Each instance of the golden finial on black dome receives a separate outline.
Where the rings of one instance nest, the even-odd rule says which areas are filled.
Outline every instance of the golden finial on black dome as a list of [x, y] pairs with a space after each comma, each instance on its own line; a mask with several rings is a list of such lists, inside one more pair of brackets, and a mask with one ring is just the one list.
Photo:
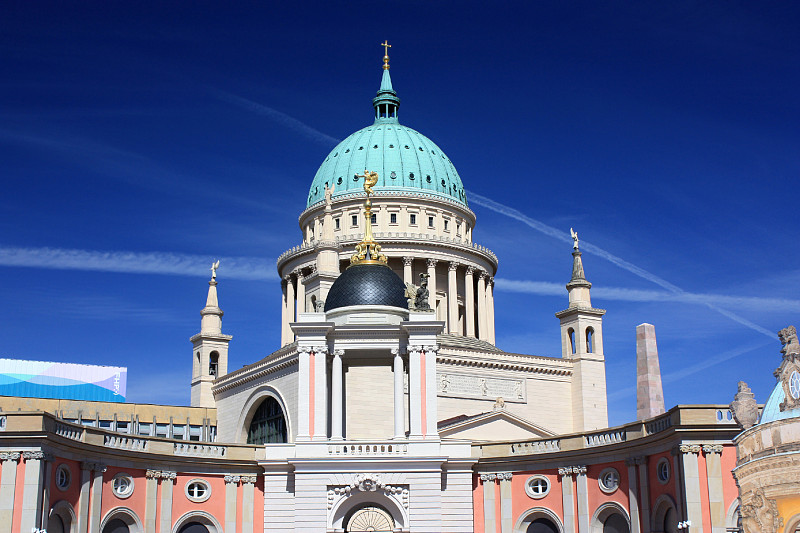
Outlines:
[[374, 241], [372, 230], [372, 217], [370, 196], [373, 192], [372, 187], [378, 183], [378, 172], [365, 169], [363, 175], [355, 175], [354, 178], [365, 178], [364, 189], [367, 196], [364, 206], [365, 210], [365, 231], [363, 240], [356, 245], [355, 253], [351, 258], [351, 265], [362, 264], [387, 264], [387, 259], [385, 255], [381, 253], [381, 245]]

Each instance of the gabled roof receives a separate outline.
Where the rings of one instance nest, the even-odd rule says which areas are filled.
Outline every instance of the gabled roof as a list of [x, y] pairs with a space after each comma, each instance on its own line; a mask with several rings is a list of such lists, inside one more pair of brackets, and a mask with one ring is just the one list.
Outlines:
[[438, 429], [441, 437], [454, 437], [476, 441], [499, 441], [548, 437], [555, 436], [553, 432], [511, 412], [505, 408], [496, 408], [491, 411], [474, 415], [461, 415], [438, 422]]

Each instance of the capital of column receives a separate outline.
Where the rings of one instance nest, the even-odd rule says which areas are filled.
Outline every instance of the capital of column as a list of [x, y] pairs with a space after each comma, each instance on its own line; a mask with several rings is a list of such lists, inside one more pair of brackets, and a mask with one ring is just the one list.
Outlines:
[[420, 345], [408, 345], [407, 347], [407, 351], [410, 355], [414, 354], [418, 354], [423, 351], [424, 351], [425, 347]]
[[107, 468], [104, 464], [96, 462], [81, 462], [80, 469], [86, 471], [90, 471], [101, 472], [99, 473], [105, 472]]
[[483, 473], [481, 474], [480, 475], [480, 480], [484, 482], [491, 481], [493, 481], [498, 478], [496, 473]]
[[706, 454], [721, 454], [723, 450], [723, 445], [719, 444], [708, 444], [702, 446], [703, 452]]
[[322, 354], [327, 355], [328, 353], [328, 347], [324, 345], [319, 345], [321, 346], [317, 346], [313, 347], [313, 352], [316, 354]]
[[437, 259], [433, 259], [429, 258], [428, 260], [427, 258], [427, 264], [428, 268], [435, 268], [436, 264], [437, 266], [438, 261]]
[[332, 355], [335, 357], [341, 357], [345, 354], [344, 350], [340, 349], [335, 349], [332, 351]]
[[403, 258], [402, 256], [403, 265], [406, 266], [412, 266], [414, 258], [409, 256], [404, 256]]
[[559, 467], [558, 470], [558, 475], [562, 476], [562, 477], [566, 476], [570, 476], [571, 477], [573, 473], [573, 468], [572, 466], [569, 466], [565, 467]]
[[21, 453], [19, 452], [0, 452], [0, 462], [4, 462], [10, 460], [14, 461], [18, 461], [21, 457]]
[[146, 470], [146, 478], [151, 479], [156, 479], [160, 478], [161, 472], [162, 471], [154, 470]]
[[579, 466], [574, 466], [572, 467], [573, 471], [573, 473], [580, 475], [586, 475], [587, 469], [588, 468], [584, 465], [577, 465]]
[[241, 481], [241, 476], [239, 475], [225, 475], [224, 478], [224, 482], [227, 484], [237, 484]]
[[422, 347], [424, 348], [425, 353], [431, 353], [435, 355], [436, 355], [439, 349], [440, 348], [436, 345], [430, 345]]
[[294, 276], [290, 273], [283, 276], [282, 281], [287, 284], [292, 282], [292, 277]]
[[390, 351], [390, 352], [393, 356], [397, 356], [401, 354], [401, 350], [398, 348], [392, 348]]
[[460, 265], [460, 263], [453, 261], [454, 262], [450, 262], [448, 267], [449, 271], [456, 271]]
[[479, 269], [478, 272], [478, 276], [480, 280], [484, 280], [485, 281], [488, 276], [488, 273], [485, 271], [481, 269]]
[[701, 450], [701, 446], [696, 444], [681, 444], [678, 448], [679, 453], [684, 454], [699, 454]]
[[257, 481], [258, 477], [257, 473], [253, 475], [245, 475], [241, 476], [241, 483], [244, 484], [255, 484]]
[[304, 277], [303, 269], [299, 268], [295, 270], [294, 269], [293, 274], [297, 277], [298, 281], [302, 281]]
[[299, 346], [298, 345], [297, 350], [299, 354], [306, 354], [304, 355], [310, 354], [313, 350], [313, 348], [309, 346]]
[[42, 451], [22, 451], [22, 457], [26, 460], [41, 460], [45, 459], [45, 453]]
[[470, 265], [466, 267], [466, 275], [472, 276], [474, 273], [476, 269], [475, 267]]
[[646, 460], [646, 457], [642, 456], [633, 456], [635, 457], [630, 457], [625, 460], [627, 466], [632, 466], [645, 464]]
[[177, 475], [178, 474], [174, 471], [161, 471], [160, 474], [160, 478], [165, 480], [176, 481]]
[[487, 286], [493, 286], [494, 284], [494, 277], [492, 276], [488, 276], [487, 274], [487, 281], [486, 279]]

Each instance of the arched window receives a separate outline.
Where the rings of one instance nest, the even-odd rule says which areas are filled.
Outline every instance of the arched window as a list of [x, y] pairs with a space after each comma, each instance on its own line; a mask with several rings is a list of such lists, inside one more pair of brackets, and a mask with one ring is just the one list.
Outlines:
[[208, 371], [211, 376], [217, 377], [218, 373], [219, 352], [215, 351], [211, 351], [209, 359], [209, 369]]
[[209, 533], [209, 529], [204, 525], [198, 522], [191, 522], [182, 526], [178, 532], [179, 533]]
[[554, 523], [546, 518], [537, 518], [529, 524], [526, 530], [526, 533], [558, 533], [558, 529]]
[[374, 532], [385, 533], [392, 533], [395, 529], [395, 525], [390, 513], [381, 507], [371, 505], [357, 510], [351, 516], [347, 523], [346, 533]]
[[613, 513], [603, 522], [603, 533], [630, 533], [629, 527], [626, 518], [617, 513]]
[[576, 354], [575, 330], [571, 328], [568, 330], [568, 334], [570, 343], [570, 349], [572, 354]]
[[287, 435], [286, 422], [281, 408], [276, 399], [270, 396], [265, 399], [259, 406], [254, 414], [248, 430], [247, 444], [283, 443], [287, 443]]
[[588, 327], [586, 330], [586, 341], [587, 353], [594, 353], [594, 331], [592, 327]]
[[116, 518], [109, 521], [103, 528], [102, 533], [129, 533], [129, 525], [119, 518]]

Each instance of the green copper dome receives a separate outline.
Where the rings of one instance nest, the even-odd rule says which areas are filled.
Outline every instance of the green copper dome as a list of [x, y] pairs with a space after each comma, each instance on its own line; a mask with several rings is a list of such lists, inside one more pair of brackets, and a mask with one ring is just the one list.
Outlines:
[[352, 134], [337, 145], [328, 155], [316, 173], [309, 192], [307, 206], [311, 206], [324, 200], [325, 185], [336, 187], [333, 197], [348, 194], [363, 193], [363, 180], [354, 180], [355, 174], [363, 174], [365, 169], [379, 172], [379, 181], [374, 188], [376, 192], [420, 193], [453, 200], [467, 207], [466, 195], [460, 178], [451, 161], [434, 142], [415, 130], [399, 124], [396, 114], [400, 101], [392, 87], [388, 69], [384, 69], [380, 90], [372, 103], [375, 110], [375, 123]]

